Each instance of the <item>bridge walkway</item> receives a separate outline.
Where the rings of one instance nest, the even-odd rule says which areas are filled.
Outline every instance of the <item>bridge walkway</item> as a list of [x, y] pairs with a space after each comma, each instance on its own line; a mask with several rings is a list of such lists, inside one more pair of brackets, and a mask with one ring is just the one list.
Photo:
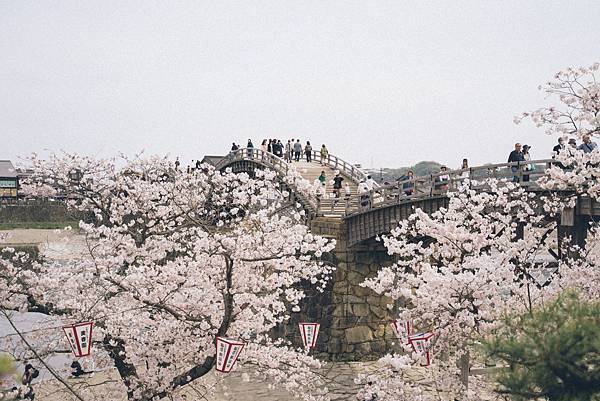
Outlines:
[[[304, 161], [290, 163], [300, 174], [300, 175], [311, 183], [316, 183], [322, 171], [325, 171], [326, 180], [323, 193], [319, 197], [319, 214], [325, 217], [336, 217], [341, 218], [347, 214], [349, 207], [356, 208], [358, 200], [357, 201], [358, 182], [350, 178], [341, 171], [315, 160], [309, 163]], [[342, 188], [340, 198], [336, 200], [333, 191], [333, 179], [336, 175], [336, 171], [340, 171], [344, 179], [343, 183], [343, 187], [349, 183], [350, 191], [349, 197], [345, 194], [345, 188]]]
[[[358, 185], [360, 181], [366, 179], [366, 175], [360, 168], [333, 155], [322, 158], [320, 152], [312, 151], [312, 160], [309, 164], [304, 157], [301, 161], [288, 163], [279, 157], [255, 148], [241, 148], [222, 158], [214, 165], [218, 170], [232, 167], [234, 171], [249, 171], [259, 166], [272, 169], [295, 190], [295, 194], [310, 211], [313, 216], [323, 216], [341, 220], [347, 214], [358, 209]], [[350, 184], [350, 195], [346, 194], [343, 187], [339, 199], [335, 199], [333, 192], [333, 179], [338, 171], [344, 178], [343, 186]], [[326, 174], [326, 184], [324, 188], [315, 185], [322, 170]], [[294, 174], [311, 184], [307, 189], [305, 182], [301, 184], [293, 181]]]

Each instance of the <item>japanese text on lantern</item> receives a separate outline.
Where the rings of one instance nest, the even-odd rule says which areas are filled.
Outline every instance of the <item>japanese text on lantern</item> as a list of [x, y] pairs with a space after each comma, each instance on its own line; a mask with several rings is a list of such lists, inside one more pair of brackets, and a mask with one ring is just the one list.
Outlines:
[[217, 337], [216, 340], [217, 355], [216, 370], [221, 372], [228, 373], [232, 370], [239, 355], [245, 345], [245, 342], [223, 337]]
[[67, 338], [73, 354], [77, 357], [83, 357], [91, 354], [92, 333], [93, 327], [93, 322], [86, 322], [73, 325], [65, 326], [64, 325], [63, 330]]
[[303, 344], [305, 348], [315, 348], [317, 339], [320, 327], [320, 323], [299, 323], [299, 326], [302, 338]]

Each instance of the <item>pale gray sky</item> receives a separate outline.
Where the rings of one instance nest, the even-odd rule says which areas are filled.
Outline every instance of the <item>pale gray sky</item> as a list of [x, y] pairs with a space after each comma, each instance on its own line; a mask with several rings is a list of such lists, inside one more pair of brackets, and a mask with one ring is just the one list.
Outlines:
[[515, 114], [544, 104], [544, 95], [536, 88], [565, 66], [589, 65], [600, 60], [600, 1], [586, 1], [299, 1], [50, 1], [0, 0], [0, 160], [47, 149], [76, 151], [99, 156], [139, 152], [180, 155], [184, 162], [208, 154], [225, 154], [233, 141], [244, 144], [251, 137], [256, 145], [266, 137], [310, 139], [313, 145], [328, 144], [331, 153], [366, 166], [398, 166], [433, 159], [457, 168], [464, 156], [474, 164], [505, 161], [516, 140], [533, 145], [532, 156], [546, 158], [555, 141], [529, 124], [515, 126], [512, 121]]

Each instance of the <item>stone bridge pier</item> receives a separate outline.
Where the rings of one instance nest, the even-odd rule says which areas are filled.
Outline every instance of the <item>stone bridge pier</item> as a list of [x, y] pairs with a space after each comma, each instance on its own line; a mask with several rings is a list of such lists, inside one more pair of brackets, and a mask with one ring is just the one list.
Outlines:
[[388, 308], [393, 302], [390, 298], [379, 295], [370, 289], [360, 286], [365, 279], [376, 275], [381, 266], [392, 263], [393, 259], [387, 252], [381, 243], [373, 240], [349, 247], [346, 238], [346, 229], [344, 221], [338, 218], [318, 217], [311, 222], [311, 230], [315, 234], [330, 238], [335, 238], [337, 242], [335, 250], [324, 258], [335, 265], [336, 269], [329, 284], [322, 294], [307, 284], [304, 289], [308, 296], [301, 302], [301, 312], [292, 314], [290, 322], [278, 329], [278, 335], [291, 339], [295, 345], [302, 346], [298, 326], [298, 322], [319, 322], [321, 326], [316, 350], [311, 351], [323, 359], [342, 361], [374, 360], [393, 350], [397, 341], [390, 324], [394, 318], [392, 309]]

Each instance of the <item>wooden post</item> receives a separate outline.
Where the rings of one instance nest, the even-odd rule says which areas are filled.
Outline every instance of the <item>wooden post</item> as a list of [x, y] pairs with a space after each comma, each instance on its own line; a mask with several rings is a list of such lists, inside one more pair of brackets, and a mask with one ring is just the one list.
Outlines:
[[468, 385], [470, 370], [470, 355], [468, 351], [467, 351], [459, 358], [458, 365], [458, 366], [460, 370], [460, 379], [461, 383], [465, 386], [465, 389], [468, 389]]
[[565, 239], [569, 239], [568, 245], [576, 245], [582, 248], [585, 246], [589, 227], [590, 217], [586, 216], [576, 215], [574, 208], [566, 208], [562, 211], [557, 231], [557, 238], [559, 254], [559, 258], [570, 257], [574, 257], [578, 256], [570, 252], [566, 255], [563, 255], [562, 249]]

